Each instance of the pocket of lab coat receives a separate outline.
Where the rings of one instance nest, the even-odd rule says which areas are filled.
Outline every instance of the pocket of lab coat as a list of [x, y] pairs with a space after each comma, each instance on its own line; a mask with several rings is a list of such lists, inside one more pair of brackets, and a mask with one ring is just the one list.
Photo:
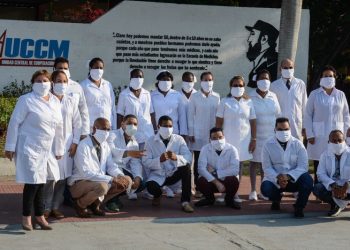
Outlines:
[[292, 166], [296, 166], [297, 164], [297, 155], [294, 154], [290, 156], [291, 158], [291, 164]]
[[325, 126], [324, 127], [324, 122], [313, 122], [313, 130], [314, 134], [316, 137], [320, 137], [325, 136], [324, 128]]
[[24, 154], [32, 158], [38, 158], [40, 155], [42, 151], [42, 149], [41, 147], [37, 145], [35, 141], [29, 137], [27, 137], [24, 144], [23, 149]]

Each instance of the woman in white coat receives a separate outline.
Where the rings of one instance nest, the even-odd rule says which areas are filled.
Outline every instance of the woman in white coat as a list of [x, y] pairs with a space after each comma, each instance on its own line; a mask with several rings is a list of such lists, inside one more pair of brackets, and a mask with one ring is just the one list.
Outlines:
[[[257, 73], [256, 77], [257, 83], [257, 87], [255, 91], [251, 92], [250, 96], [253, 102], [254, 107], [256, 116], [256, 147], [253, 153], [253, 157], [250, 163], [250, 172], [251, 188], [251, 192], [249, 196], [249, 200], [257, 200], [258, 196], [256, 190], [256, 169], [259, 168], [261, 176], [261, 181], [263, 180], [264, 176], [261, 163], [262, 162], [261, 155], [263, 146], [267, 139], [274, 136], [274, 130], [276, 118], [280, 115], [281, 111], [279, 103], [277, 97], [273, 92], [269, 91], [271, 82], [270, 81], [271, 78], [268, 70], [262, 70]], [[261, 194], [259, 194], [259, 198], [263, 199], [267, 199]]]
[[117, 129], [116, 123], [117, 121], [116, 116], [115, 97], [112, 84], [108, 81], [102, 78], [104, 71], [104, 61], [100, 58], [92, 58], [89, 63], [89, 71], [88, 78], [80, 83], [83, 89], [85, 95], [88, 111], [89, 113], [90, 127], [92, 131], [93, 124], [96, 119], [101, 117], [107, 119], [110, 123], [113, 129]]
[[[226, 139], [227, 142], [234, 146], [238, 150], [240, 163], [241, 161], [239, 179], [241, 179], [242, 171], [242, 164], [244, 161], [252, 159], [252, 153], [254, 152], [256, 145], [256, 116], [252, 100], [245, 94], [245, 83], [242, 76], [234, 76], [230, 81], [229, 85], [231, 90], [229, 96], [222, 99], [218, 107], [216, 118], [216, 127], [223, 128]], [[241, 202], [238, 196], [236, 193], [235, 200], [237, 202]]]
[[342, 131], [345, 135], [350, 136], [349, 129], [350, 123], [349, 109], [345, 93], [335, 88], [335, 84], [336, 70], [331, 66], [325, 66], [322, 72], [320, 82], [320, 88], [312, 91], [307, 102], [305, 114], [304, 115], [306, 134], [308, 141], [307, 150], [309, 159], [314, 161], [315, 184], [318, 182], [316, 173], [321, 154], [327, 149], [328, 136], [331, 131], [336, 129]]
[[64, 152], [63, 132], [62, 127], [63, 123], [60, 108], [60, 102], [55, 96], [50, 93], [51, 86], [50, 75], [46, 70], [41, 70], [34, 73], [31, 80], [33, 91], [20, 97], [12, 114], [8, 127], [5, 149], [5, 156], [11, 160], [14, 158], [16, 167], [16, 181], [19, 183], [24, 183], [23, 198], [22, 226], [24, 230], [33, 230], [31, 218], [32, 208], [34, 205], [34, 210], [36, 222], [43, 230], [52, 230], [43, 215], [44, 213], [43, 188], [47, 178], [47, 165], [53, 143], [55, 147], [55, 155], [57, 159], [61, 158]]
[[63, 121], [63, 134], [65, 145], [64, 155], [61, 159], [56, 160], [53, 154], [51, 155], [48, 166], [48, 172], [49, 176], [44, 188], [44, 194], [45, 210], [44, 214], [45, 218], [51, 216], [57, 219], [61, 219], [65, 216], [58, 210], [64, 199], [63, 195], [67, 178], [72, 176], [73, 160], [80, 138], [82, 126], [81, 117], [79, 113], [78, 103], [75, 98], [66, 94], [68, 87], [68, 76], [62, 71], [54, 71], [51, 76], [51, 80], [53, 84], [53, 93], [60, 101], [61, 110]]

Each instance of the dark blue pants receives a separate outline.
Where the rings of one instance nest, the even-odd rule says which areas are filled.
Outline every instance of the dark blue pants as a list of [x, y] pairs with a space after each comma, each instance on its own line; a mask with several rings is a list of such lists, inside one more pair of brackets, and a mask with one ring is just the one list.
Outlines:
[[261, 191], [264, 196], [268, 197], [270, 201], [276, 202], [280, 202], [282, 198], [281, 192], [298, 192], [298, 198], [295, 204], [296, 208], [305, 208], [306, 204], [307, 204], [308, 198], [312, 191], [313, 187], [313, 180], [311, 176], [307, 173], [303, 173], [298, 179], [295, 183], [289, 182], [285, 189], [279, 189], [279, 188], [275, 186], [275, 184], [269, 181], [264, 181], [261, 185]]

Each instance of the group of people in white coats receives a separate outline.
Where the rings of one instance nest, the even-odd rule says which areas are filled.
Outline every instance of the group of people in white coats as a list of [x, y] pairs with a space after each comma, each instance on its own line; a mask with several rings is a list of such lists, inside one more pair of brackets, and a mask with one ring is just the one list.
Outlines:
[[[219, 94], [213, 91], [215, 77], [209, 70], [200, 74], [200, 89], [195, 90], [196, 76], [190, 72], [182, 74], [182, 87], [180, 91], [173, 90], [173, 75], [168, 71], [160, 71], [156, 77], [156, 90], [150, 92], [143, 87], [144, 75], [141, 69], [131, 69], [129, 86], [120, 93], [117, 106], [112, 84], [103, 78], [104, 64], [102, 58], [93, 58], [89, 63], [88, 77], [79, 84], [71, 79], [68, 59], [56, 58], [52, 75], [45, 70], [36, 71], [31, 78], [32, 92], [20, 97], [12, 114], [8, 128], [4, 155], [11, 160], [15, 158], [17, 182], [24, 183], [22, 222], [23, 229], [32, 230], [34, 226], [31, 217], [34, 206], [35, 223], [45, 230], [52, 230], [47, 221], [48, 216], [58, 219], [65, 217], [59, 209], [63, 201], [65, 191], [69, 191], [78, 217], [105, 216], [105, 211], [118, 212], [122, 206], [119, 197], [125, 194], [131, 199], [137, 199], [139, 191], [152, 200], [152, 206], [160, 206], [163, 190], [171, 197], [173, 191], [181, 190], [181, 207], [184, 212], [192, 213], [191, 197], [202, 198], [193, 205], [197, 207], [213, 205], [215, 201], [214, 193], [225, 193], [224, 201], [227, 207], [241, 209], [241, 200], [238, 195], [239, 184], [241, 180], [243, 162], [250, 161], [251, 192], [248, 200], [268, 199], [272, 201], [271, 210], [279, 210], [283, 192], [294, 192], [297, 198], [294, 207], [294, 216], [304, 218], [304, 209], [311, 191], [320, 199], [331, 204], [329, 215], [336, 216], [347, 206], [350, 175], [350, 159], [346, 156], [350, 152], [345, 141], [349, 133], [350, 121], [347, 101], [343, 92], [335, 88], [336, 71], [329, 65], [322, 72], [319, 89], [314, 90], [307, 99], [305, 83], [294, 76], [294, 63], [289, 58], [281, 62], [281, 78], [272, 83], [270, 73], [262, 69], [255, 77], [257, 89], [246, 88], [243, 76], [234, 76], [229, 82], [230, 93], [221, 100]], [[308, 171], [308, 159], [314, 160], [315, 173], [318, 178], [314, 187], [312, 178]], [[256, 193], [256, 169], [262, 174], [261, 194]], [[303, 137], [308, 139], [307, 151], [302, 142]]]

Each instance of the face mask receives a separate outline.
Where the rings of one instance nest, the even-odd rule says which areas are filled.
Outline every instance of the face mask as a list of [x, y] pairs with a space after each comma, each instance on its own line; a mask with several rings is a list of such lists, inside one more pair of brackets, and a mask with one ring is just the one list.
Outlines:
[[126, 125], [125, 129], [125, 133], [129, 136], [132, 137], [130, 136], [134, 136], [137, 132], [137, 126], [133, 125]]
[[201, 87], [204, 92], [208, 93], [212, 91], [214, 82], [212, 81], [201, 81]]
[[217, 140], [211, 140], [211, 144], [215, 150], [220, 151], [222, 151], [223, 150], [226, 143], [225, 138]]
[[330, 89], [334, 87], [335, 85], [335, 78], [333, 77], [324, 77], [320, 79], [320, 86], [324, 87], [325, 88]]
[[330, 151], [336, 155], [340, 155], [346, 150], [347, 146], [345, 142], [344, 142], [337, 144], [333, 143], [329, 143], [328, 146]]
[[106, 141], [109, 136], [109, 131], [104, 130], [96, 129], [96, 131], [94, 135], [93, 135], [96, 140], [101, 144]]
[[141, 89], [142, 86], [144, 82], [144, 78], [131, 78], [130, 82], [130, 86], [132, 89], [137, 90]]
[[258, 80], [257, 82], [257, 86], [261, 91], [265, 92], [269, 90], [271, 82], [269, 81], [271, 80], [267, 80], [263, 79], [265, 80]]
[[166, 127], [159, 127], [159, 132], [160, 136], [164, 139], [167, 139], [172, 135], [173, 131], [173, 127], [170, 128]]
[[245, 88], [243, 87], [231, 87], [231, 95], [234, 97], [242, 97], [243, 93], [244, 95]]
[[41, 97], [46, 96], [49, 94], [51, 87], [51, 82], [45, 82], [41, 83], [37, 82], [33, 84], [32, 88], [35, 93]]
[[283, 78], [289, 79], [293, 77], [294, 73], [294, 69], [282, 69], [281, 72]]
[[193, 90], [194, 86], [194, 82], [187, 82], [183, 81], [182, 86], [183, 91], [187, 93], [189, 93]]
[[172, 82], [170, 81], [159, 81], [158, 86], [160, 90], [164, 92], [168, 92], [171, 88], [172, 86]]
[[65, 68], [64, 70], [62, 70], [66, 75], [69, 80], [71, 76], [70, 73], [69, 69], [66, 70]]
[[90, 71], [90, 75], [93, 80], [97, 81], [101, 79], [103, 75], [104, 71], [103, 69], [91, 69]]
[[64, 83], [55, 83], [53, 87], [53, 90], [56, 95], [64, 95], [66, 93], [68, 85], [67, 83], [63, 84]]
[[286, 142], [290, 140], [291, 136], [291, 131], [289, 130], [285, 130], [287, 131], [277, 131], [276, 130], [275, 135], [278, 141], [282, 142]]

